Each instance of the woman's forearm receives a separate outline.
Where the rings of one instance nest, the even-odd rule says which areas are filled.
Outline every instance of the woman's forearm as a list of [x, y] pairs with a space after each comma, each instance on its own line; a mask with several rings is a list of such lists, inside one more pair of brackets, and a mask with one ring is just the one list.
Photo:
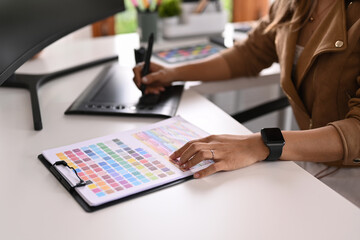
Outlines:
[[319, 128], [310, 130], [296, 131], [282, 131], [285, 140], [285, 144], [281, 158], [281, 159], [285, 160], [300, 161], [323, 162], [328, 162], [341, 160], [343, 156], [343, 148], [341, 140], [335, 128], [331, 126], [327, 126]]
[[175, 79], [182, 81], [199, 81], [197, 80], [206, 81], [216, 81], [228, 79], [231, 77], [231, 73], [229, 67], [224, 58], [219, 55], [214, 56], [207, 59], [196, 63], [190, 64], [185, 65], [174, 68], [175, 74]]

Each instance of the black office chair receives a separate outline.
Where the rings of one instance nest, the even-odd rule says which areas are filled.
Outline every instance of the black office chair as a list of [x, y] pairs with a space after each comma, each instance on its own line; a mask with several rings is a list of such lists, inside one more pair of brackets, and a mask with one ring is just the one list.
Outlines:
[[249, 109], [231, 115], [234, 119], [241, 123], [248, 122], [246, 121], [252, 120], [261, 116], [265, 115], [274, 111], [280, 110], [290, 105], [289, 104], [287, 97], [281, 97], [281, 98], [268, 102], [259, 105]]

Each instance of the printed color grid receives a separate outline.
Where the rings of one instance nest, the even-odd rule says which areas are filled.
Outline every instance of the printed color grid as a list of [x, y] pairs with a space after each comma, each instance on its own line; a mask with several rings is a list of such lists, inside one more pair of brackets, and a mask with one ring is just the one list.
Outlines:
[[161, 51], [154, 53], [156, 57], [157, 57], [166, 62], [171, 63], [176, 63], [181, 62], [198, 59], [204, 58], [220, 51], [221, 49], [211, 44], [197, 44], [199, 45], [188, 46], [190, 47], [173, 48], [175, 49]]
[[[183, 146], [187, 142], [191, 140], [201, 138], [201, 136], [196, 133], [188, 128], [181, 122], [177, 122], [171, 125], [168, 125], [140, 132], [133, 134], [135, 138], [162, 156], [167, 160], [169, 160], [168, 156], [176, 150]], [[196, 166], [203, 166], [213, 162], [209, 160], [205, 160]]]
[[103, 143], [99, 143], [80, 148], [58, 153], [56, 155], [59, 159], [67, 162], [69, 166], [74, 168], [80, 177], [85, 181], [92, 181], [87, 186], [97, 197], [101, 197], [146, 183], [171, 176], [175, 173], [166, 167], [158, 161], [150, 154], [141, 148], [132, 149], [118, 139], [114, 139]]

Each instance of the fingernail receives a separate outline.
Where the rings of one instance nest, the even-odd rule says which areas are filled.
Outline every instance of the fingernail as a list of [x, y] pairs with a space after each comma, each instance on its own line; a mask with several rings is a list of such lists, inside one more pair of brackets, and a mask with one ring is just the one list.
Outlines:
[[186, 164], [184, 164], [181, 166], [184, 170], [186, 168]]
[[195, 173], [194, 176], [194, 178], [199, 178], [200, 176], [200, 174], [199, 173]]
[[148, 81], [147, 77], [143, 77], [142, 80], [143, 83], [147, 83]]

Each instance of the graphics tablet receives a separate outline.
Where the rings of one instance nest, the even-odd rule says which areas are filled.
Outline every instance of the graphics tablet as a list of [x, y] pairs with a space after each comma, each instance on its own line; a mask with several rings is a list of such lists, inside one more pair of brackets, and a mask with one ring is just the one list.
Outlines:
[[86, 114], [109, 115], [131, 115], [153, 117], [170, 117], [175, 116], [179, 103], [183, 89], [183, 83], [179, 83], [168, 87], [165, 92], [161, 93], [159, 101], [155, 105], [142, 104], [139, 100], [142, 95], [141, 91], [136, 86], [133, 81], [133, 73], [131, 68], [127, 67], [122, 67], [115, 63], [106, 67], [97, 77], [74, 102], [66, 111], [65, 114]]

